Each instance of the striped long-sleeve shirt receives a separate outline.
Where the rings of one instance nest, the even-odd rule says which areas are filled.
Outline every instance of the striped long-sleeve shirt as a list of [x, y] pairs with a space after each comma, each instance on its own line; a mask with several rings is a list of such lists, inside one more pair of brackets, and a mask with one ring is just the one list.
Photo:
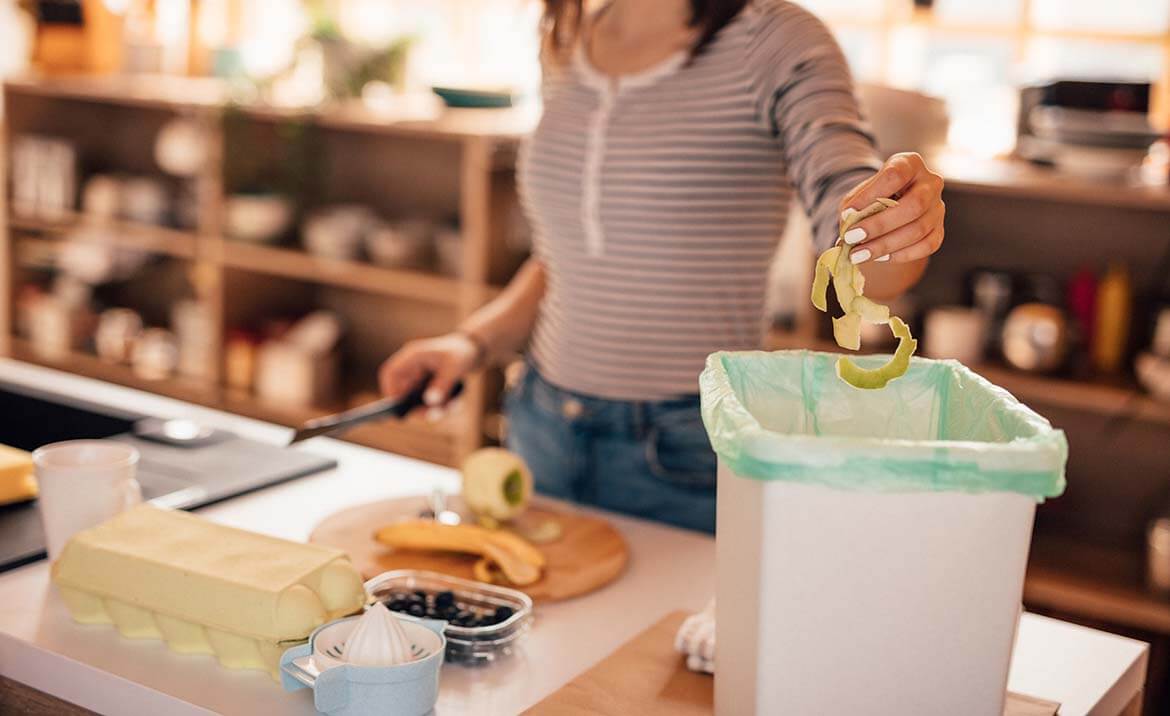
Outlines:
[[859, 114], [847, 65], [831, 34], [819, 20], [794, 4], [773, 0], [754, 0], [695, 57], [683, 52], [646, 71], [614, 79], [598, 72], [580, 49], [565, 67], [545, 74], [543, 118], [521, 153], [520, 194], [535, 233], [534, 255], [544, 264], [548, 284], [531, 344], [531, 356], [546, 379], [570, 391], [619, 400], [654, 400], [697, 393], [697, 378], [709, 352], [758, 348], [763, 337], [765, 280], [794, 190], [810, 217], [818, 247], [825, 248], [835, 239], [840, 198], [879, 167], [873, 141]]

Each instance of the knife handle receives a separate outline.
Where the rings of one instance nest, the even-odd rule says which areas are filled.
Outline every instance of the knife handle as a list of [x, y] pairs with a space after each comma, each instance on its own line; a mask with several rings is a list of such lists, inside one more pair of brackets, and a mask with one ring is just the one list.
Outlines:
[[[413, 387], [409, 392], [397, 399], [386, 399], [378, 403], [385, 403], [379, 411], [399, 418], [403, 418], [414, 409], [425, 406], [423, 397], [430, 383], [433, 376], [429, 373]], [[464, 386], [463, 381], [457, 381], [447, 397], [446, 402], [453, 400], [462, 393]]]

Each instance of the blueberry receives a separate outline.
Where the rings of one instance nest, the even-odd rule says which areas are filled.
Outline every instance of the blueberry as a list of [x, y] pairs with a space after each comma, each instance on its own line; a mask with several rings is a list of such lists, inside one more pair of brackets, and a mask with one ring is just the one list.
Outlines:
[[408, 602], [402, 599], [394, 599], [386, 603], [387, 608], [392, 611], [401, 612], [405, 612], [409, 604]]
[[415, 617], [422, 617], [426, 615], [426, 610], [424, 606], [418, 603], [414, 603], [409, 606], [407, 610], [408, 614]]
[[455, 605], [449, 605], [451, 606], [442, 607], [436, 610], [440, 614], [442, 619], [453, 621], [460, 611]]
[[447, 590], [438, 593], [435, 597], [435, 605], [443, 607], [455, 605], [455, 594], [451, 591]]
[[505, 606], [500, 606], [495, 611], [493, 615], [494, 619], [493, 623], [502, 623], [511, 617], [514, 613], [512, 608]]
[[421, 600], [425, 600], [429, 594], [425, 591], [421, 590], [417, 590], [412, 594]]

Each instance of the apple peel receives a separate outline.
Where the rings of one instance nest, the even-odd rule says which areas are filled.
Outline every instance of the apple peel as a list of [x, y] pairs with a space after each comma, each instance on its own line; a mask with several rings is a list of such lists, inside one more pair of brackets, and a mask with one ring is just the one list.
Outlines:
[[836, 364], [836, 372], [841, 379], [856, 388], [870, 390], [883, 388], [891, 381], [904, 375], [908, 370], [911, 358], [917, 347], [917, 340], [913, 338], [907, 325], [899, 317], [892, 317], [889, 323], [892, 332], [899, 340], [898, 347], [890, 360], [879, 368], [871, 369], [864, 369], [858, 366], [848, 357], [841, 357]]
[[849, 252], [843, 244], [843, 235], [857, 223], [898, 204], [895, 200], [882, 198], [860, 211], [847, 209], [842, 217], [837, 244], [820, 255], [816, 261], [811, 300], [816, 309], [827, 312], [827, 287], [832, 283], [838, 301], [845, 313], [842, 317], [833, 319], [834, 339], [840, 347], [850, 350], [860, 350], [861, 321], [877, 325], [888, 324], [900, 342], [892, 358], [883, 366], [873, 369], [862, 369], [847, 357], [841, 357], [836, 364], [838, 377], [858, 389], [882, 389], [891, 381], [905, 374], [909, 367], [911, 357], [917, 349], [917, 343], [904, 321], [891, 315], [888, 307], [863, 296], [865, 279], [858, 266], [850, 261]]
[[857, 313], [848, 313], [843, 316], [832, 320], [834, 338], [838, 345], [849, 350], [859, 350], [861, 335], [861, 315]]

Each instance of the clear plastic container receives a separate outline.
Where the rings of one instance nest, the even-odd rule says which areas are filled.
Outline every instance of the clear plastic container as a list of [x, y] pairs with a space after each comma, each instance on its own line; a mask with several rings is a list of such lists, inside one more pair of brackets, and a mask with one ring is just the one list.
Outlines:
[[533, 603], [529, 596], [516, 590], [426, 571], [410, 570], [394, 570], [377, 575], [365, 583], [366, 592], [373, 601], [384, 601], [395, 593], [416, 591], [435, 592], [450, 591], [454, 593], [457, 602], [478, 610], [494, 610], [505, 605], [514, 613], [504, 621], [490, 626], [466, 627], [448, 624], [444, 631], [447, 641], [446, 658], [448, 662], [469, 665], [485, 664], [512, 653], [514, 646], [529, 632], [533, 619]]

